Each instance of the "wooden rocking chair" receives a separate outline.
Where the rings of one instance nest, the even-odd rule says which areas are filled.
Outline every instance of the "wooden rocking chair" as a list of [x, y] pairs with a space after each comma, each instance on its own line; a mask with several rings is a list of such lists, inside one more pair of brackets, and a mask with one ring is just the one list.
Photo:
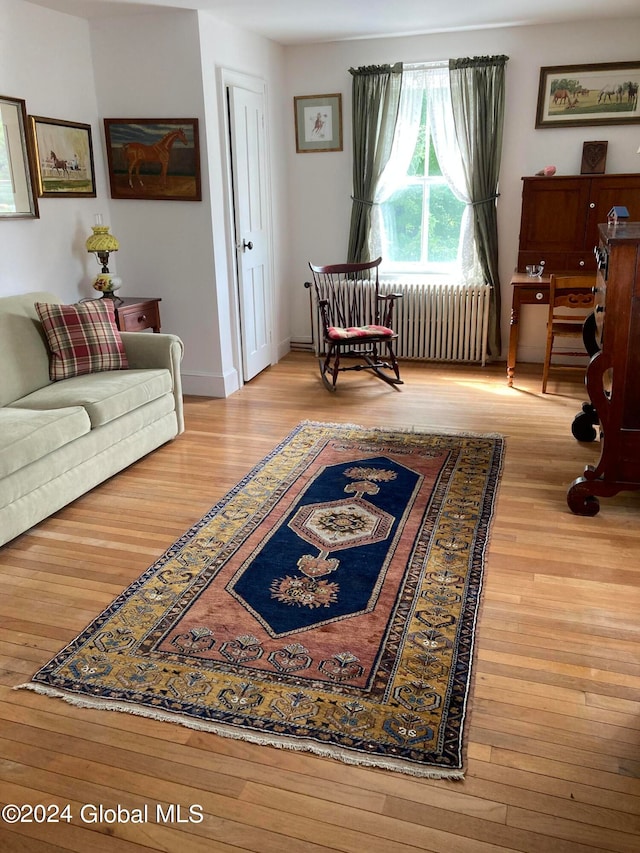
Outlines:
[[[319, 313], [322, 340], [316, 343], [322, 380], [329, 390], [335, 391], [339, 372], [349, 370], [372, 370], [375, 375], [394, 387], [402, 383], [393, 344], [398, 337], [391, 326], [395, 302], [402, 294], [380, 294], [378, 271], [382, 258], [370, 262], [319, 266], [309, 263], [313, 276], [312, 282], [305, 282], [305, 287], [313, 288], [312, 309]], [[343, 366], [340, 359], [344, 357], [360, 359], [359, 363]], [[380, 351], [386, 350], [386, 361], [381, 358]]]

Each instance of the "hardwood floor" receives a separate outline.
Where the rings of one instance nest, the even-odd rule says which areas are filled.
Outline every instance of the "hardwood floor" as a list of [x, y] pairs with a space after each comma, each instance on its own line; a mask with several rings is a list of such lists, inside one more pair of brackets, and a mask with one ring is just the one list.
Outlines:
[[[297, 352], [226, 400], [191, 398], [186, 401], [187, 432], [0, 550], [0, 800], [4, 803], [72, 804], [73, 822], [0, 824], [0, 850], [15, 853], [49, 851], [209, 853], [320, 853], [325, 850], [352, 853], [497, 853], [514, 850], [529, 853], [638, 853], [640, 841], [640, 492], [603, 500], [600, 514], [592, 519], [571, 515], [565, 501], [566, 488], [598, 454], [597, 445], [576, 443], [569, 427], [586, 394], [579, 380], [551, 380], [547, 397], [540, 394], [541, 366], [518, 367], [514, 389], [507, 389], [503, 366], [402, 365], [405, 384], [400, 393], [364, 374], [345, 375], [335, 396], [322, 389], [313, 357]], [[299, 422], [304, 419], [505, 434], [506, 457], [490, 544], [478, 637], [466, 780], [459, 782], [425, 780], [224, 738], [128, 714], [84, 709], [13, 686], [24, 682], [213, 505]], [[202, 823], [82, 823], [78, 816], [81, 803], [137, 809], [145, 802], [167, 804], [202, 805]]]

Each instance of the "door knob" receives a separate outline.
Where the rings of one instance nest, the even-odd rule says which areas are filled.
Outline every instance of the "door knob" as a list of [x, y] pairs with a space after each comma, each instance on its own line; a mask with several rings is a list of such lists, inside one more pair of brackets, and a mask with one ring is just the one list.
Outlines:
[[253, 244], [251, 241], [247, 242], [247, 241], [243, 239], [242, 246], [243, 250], [252, 250], [253, 248]]

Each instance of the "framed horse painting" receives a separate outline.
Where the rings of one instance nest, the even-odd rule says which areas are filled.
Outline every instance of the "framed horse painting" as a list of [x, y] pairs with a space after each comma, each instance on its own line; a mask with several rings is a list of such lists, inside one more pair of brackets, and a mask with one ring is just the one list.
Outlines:
[[38, 195], [42, 197], [96, 197], [96, 191], [91, 130], [90, 125], [37, 116], [29, 116], [30, 120], [35, 162], [35, 173]]
[[535, 128], [626, 124], [640, 123], [640, 105], [638, 96], [640, 85], [640, 61], [545, 67], [541, 67]]
[[342, 122], [342, 93], [324, 95], [294, 96], [294, 109], [296, 148], [296, 153], [324, 152], [343, 151]]
[[202, 197], [201, 190], [198, 118], [184, 119], [104, 119], [111, 197], [118, 199], [135, 199], [200, 201]]

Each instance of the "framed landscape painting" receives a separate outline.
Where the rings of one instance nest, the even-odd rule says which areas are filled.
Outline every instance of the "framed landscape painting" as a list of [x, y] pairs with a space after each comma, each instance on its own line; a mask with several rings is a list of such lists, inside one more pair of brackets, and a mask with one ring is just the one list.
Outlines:
[[640, 123], [640, 112], [638, 100], [638, 91], [640, 83], [640, 62], [623, 62], [580, 65], [541, 67], [536, 120], [536, 128], [568, 126], [584, 126]]
[[111, 197], [118, 199], [133, 199], [201, 201], [201, 190], [198, 118], [184, 119], [104, 119]]
[[35, 172], [39, 197], [96, 197], [91, 129], [90, 125], [37, 116], [30, 116], [31, 129], [34, 146]]

